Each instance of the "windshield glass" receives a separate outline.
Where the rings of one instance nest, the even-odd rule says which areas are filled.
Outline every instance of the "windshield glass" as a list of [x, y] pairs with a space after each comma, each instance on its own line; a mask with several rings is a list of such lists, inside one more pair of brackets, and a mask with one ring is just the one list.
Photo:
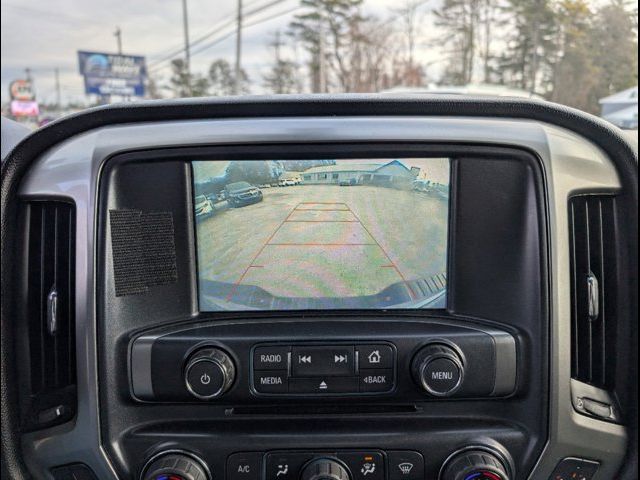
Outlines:
[[2, 0], [2, 114], [36, 128], [61, 116], [96, 105], [152, 99], [230, 95], [311, 93], [379, 92], [386, 95], [409, 93], [532, 97], [565, 104], [600, 116], [625, 129], [637, 129], [638, 118], [637, 89], [638, 47], [637, 36], [637, 1], [615, 0], [243, 0], [226, 1], [182, 0], [160, 1]]

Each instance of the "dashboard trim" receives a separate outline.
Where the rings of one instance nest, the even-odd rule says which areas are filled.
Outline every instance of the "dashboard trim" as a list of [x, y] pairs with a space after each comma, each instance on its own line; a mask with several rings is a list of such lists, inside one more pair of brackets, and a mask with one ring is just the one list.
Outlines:
[[569, 194], [586, 189], [621, 189], [620, 180], [602, 150], [568, 130], [531, 121], [489, 118], [379, 117], [274, 118], [164, 122], [105, 127], [65, 141], [42, 156], [24, 180], [20, 192], [23, 197], [47, 195], [72, 199], [77, 207], [77, 294], [76, 311], [77, 325], [79, 408], [75, 424], [25, 435], [22, 449], [29, 458], [43, 460], [38, 473], [46, 478], [45, 469], [69, 460], [84, 460], [102, 478], [117, 478], [100, 444], [94, 288], [97, 181], [104, 161], [117, 153], [148, 148], [241, 143], [289, 143], [351, 141], [367, 142], [384, 141], [446, 142], [471, 143], [527, 148], [535, 152], [542, 163], [546, 177], [547, 207], [549, 216], [552, 295], [551, 318], [551, 370], [550, 440], [530, 478], [547, 478], [558, 460], [579, 446], [581, 454], [599, 451], [592, 446], [605, 443], [619, 461], [603, 465], [600, 474], [605, 478], [613, 477], [625, 451], [626, 437], [624, 428], [578, 415], [572, 410], [569, 389], [569, 350], [563, 342], [569, 342], [568, 325], [559, 320], [566, 317], [569, 306], [568, 283], [562, 284], [568, 272], [567, 246], [562, 241], [568, 237], [565, 204]]

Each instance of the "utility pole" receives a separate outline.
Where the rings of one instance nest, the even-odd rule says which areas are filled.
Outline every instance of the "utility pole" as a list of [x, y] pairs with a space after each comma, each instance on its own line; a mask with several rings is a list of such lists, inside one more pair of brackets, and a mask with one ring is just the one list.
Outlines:
[[56, 99], [56, 107], [59, 109], [61, 105], [61, 93], [59, 77], [59, 69], [56, 67], [54, 71], [55, 75], [55, 79]]
[[121, 30], [119, 26], [117, 26], [114, 35], [116, 37], [117, 41], [117, 50], [119, 55], [122, 55], [122, 39]]
[[323, 25], [321, 22], [319, 30], [319, 87], [320, 93], [326, 93], [326, 71], [325, 42]]
[[242, 20], [242, 0], [238, 0], [237, 19], [236, 51], [235, 68], [234, 90], [234, 94], [237, 95], [240, 93], [241, 71], [241, 48]]
[[28, 66], [26, 69], [25, 67], [25, 77], [28, 82], [32, 82], [31, 70]]
[[188, 19], [187, 0], [182, 0], [183, 14], [183, 24], [185, 47], [185, 69], [187, 81], [187, 92], [191, 95], [191, 86], [190, 63], [190, 53], [189, 38]]

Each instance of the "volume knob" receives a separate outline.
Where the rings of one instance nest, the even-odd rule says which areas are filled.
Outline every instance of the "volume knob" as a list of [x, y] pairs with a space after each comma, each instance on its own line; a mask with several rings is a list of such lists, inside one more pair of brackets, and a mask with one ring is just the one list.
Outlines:
[[217, 348], [204, 348], [193, 354], [188, 361], [185, 370], [185, 382], [187, 390], [195, 397], [202, 400], [207, 400], [217, 398], [221, 396], [230, 388], [234, 381], [236, 372], [235, 366], [228, 354]]

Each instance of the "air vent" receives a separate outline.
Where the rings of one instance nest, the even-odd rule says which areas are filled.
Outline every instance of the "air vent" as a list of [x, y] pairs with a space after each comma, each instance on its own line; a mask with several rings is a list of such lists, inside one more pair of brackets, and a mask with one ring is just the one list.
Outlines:
[[603, 389], [611, 389], [613, 385], [615, 364], [617, 281], [617, 264], [615, 197], [602, 195], [582, 195], [570, 199], [570, 230], [572, 317], [572, 378]]
[[27, 328], [29, 385], [27, 389], [29, 400], [24, 421], [25, 427], [31, 428], [47, 426], [67, 420], [75, 414], [76, 402], [75, 321], [75, 281], [75, 218], [73, 205], [62, 202], [44, 202], [33, 201], [28, 204], [27, 236], [28, 240], [26, 298], [26, 324]]

